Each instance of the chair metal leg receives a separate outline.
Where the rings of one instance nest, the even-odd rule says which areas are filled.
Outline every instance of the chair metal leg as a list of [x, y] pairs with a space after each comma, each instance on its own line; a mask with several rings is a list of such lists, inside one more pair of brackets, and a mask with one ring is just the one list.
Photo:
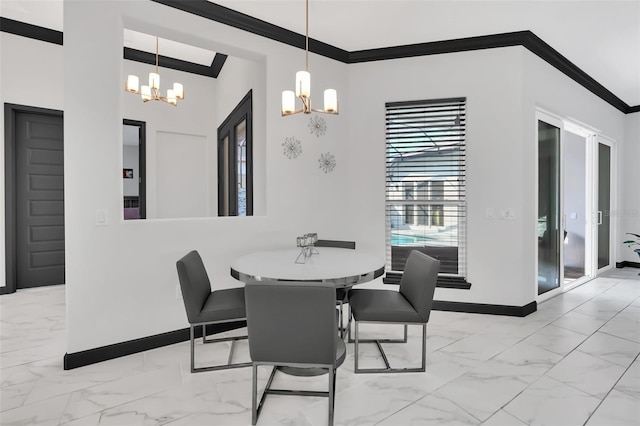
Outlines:
[[328, 425], [333, 426], [334, 422], [334, 410], [335, 396], [336, 372], [334, 367], [329, 370], [329, 399], [328, 403], [329, 407], [328, 418]]
[[[358, 333], [358, 321], [355, 321], [354, 360], [354, 373], [390, 373], [413, 372], [426, 372], [426, 323], [422, 324], [422, 339], [421, 362], [421, 367], [417, 368], [392, 368], [389, 363], [381, 343], [407, 343], [408, 325], [404, 323], [404, 338], [400, 340], [396, 339], [366, 339], [360, 340]], [[385, 364], [385, 368], [367, 368], [363, 369], [358, 367], [358, 347], [359, 343], [375, 343], [382, 357]]]
[[257, 412], [257, 364], [254, 363], [252, 367], [253, 372], [252, 373], [252, 425], [256, 426], [258, 413]]
[[339, 322], [340, 336], [343, 340], [344, 336], [344, 332], [343, 313], [343, 301], [340, 301], [339, 304]]
[[252, 366], [251, 362], [233, 364], [231, 363], [234, 351], [236, 340], [243, 340], [248, 338], [248, 336], [236, 336], [213, 339], [206, 339], [206, 324], [202, 325], [203, 329], [203, 344], [226, 342], [231, 342], [231, 345], [227, 364], [202, 367], [195, 367], [195, 334], [194, 332], [195, 326], [190, 325], [190, 357], [191, 373], [210, 371], [215, 371], [234, 368], [238, 368]]
[[[354, 352], [354, 372], [358, 372], [359, 371], [358, 362], [358, 348], [359, 344], [358, 327], [358, 321], [355, 321], [355, 331]], [[350, 329], [349, 331], [349, 340], [350, 338]]]
[[274, 366], [271, 373], [259, 402], [258, 403], [257, 396], [257, 371], [258, 363], [253, 363], [253, 376], [252, 380], [253, 384], [252, 395], [253, 395], [252, 404], [252, 425], [256, 425], [259, 416], [263, 407], [267, 395], [273, 393], [270, 388], [274, 378], [277, 368]]
[[[385, 343], [407, 343], [408, 339], [408, 333], [407, 324], [404, 324], [404, 333], [402, 339], [360, 339], [360, 343], [378, 343], [376, 344]], [[350, 330], [349, 328], [348, 339], [348, 343], [352, 343], [356, 342], [350, 337]], [[355, 321], [356, 325], [359, 321]]]
[[190, 359], [191, 373], [195, 373], [195, 358], [194, 337], [194, 327], [190, 325]]
[[[333, 425], [334, 420], [335, 400], [336, 374], [336, 367], [322, 366], [318, 365], [317, 367], [327, 370], [329, 374], [328, 391], [291, 390], [289, 389], [274, 389], [271, 387], [275, 374], [282, 366], [274, 366], [270, 376], [259, 400], [258, 401], [257, 380], [257, 366], [266, 364], [253, 363], [252, 382], [252, 425], [256, 425], [267, 396], [268, 395], [303, 396], [324, 397], [328, 397], [329, 401], [329, 426]], [[269, 363], [265, 365], [273, 365]]]

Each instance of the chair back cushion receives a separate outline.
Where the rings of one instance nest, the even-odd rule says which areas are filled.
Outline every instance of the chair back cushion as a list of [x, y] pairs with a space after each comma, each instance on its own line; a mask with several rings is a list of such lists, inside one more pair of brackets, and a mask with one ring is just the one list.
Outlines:
[[333, 284], [316, 282], [291, 282], [251, 281], [245, 284], [245, 302], [250, 355], [253, 362], [289, 363], [335, 365], [336, 361], [337, 335], [337, 317], [335, 307], [335, 289]]
[[314, 245], [316, 247], [330, 247], [350, 249], [356, 249], [356, 241], [327, 240], [317, 240]]
[[199, 254], [195, 249], [177, 261], [177, 270], [183, 299], [187, 315], [188, 321], [193, 324], [196, 320], [211, 292], [211, 285], [205, 267]]
[[433, 298], [437, 280], [437, 276], [439, 271], [440, 261], [416, 250], [413, 250], [408, 257], [400, 283], [400, 293], [407, 299], [426, 323], [428, 320], [433, 302]]

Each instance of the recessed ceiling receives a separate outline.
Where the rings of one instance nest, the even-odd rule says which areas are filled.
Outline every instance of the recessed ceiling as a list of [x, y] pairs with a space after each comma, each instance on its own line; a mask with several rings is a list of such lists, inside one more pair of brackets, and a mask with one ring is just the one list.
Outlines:
[[[212, 51], [201, 48], [162, 38], [158, 38], [158, 51], [159, 55], [173, 58], [206, 66], [211, 66], [216, 53]], [[131, 48], [155, 54], [156, 50], [156, 36], [143, 33], [127, 29], [124, 29], [124, 47]]]
[[[309, 0], [309, 36], [348, 51], [445, 40], [515, 31], [530, 30], [573, 63], [630, 106], [640, 105], [640, 0], [438, 0]], [[301, 34], [305, 32], [305, 0], [216, 0], [212, 2]], [[19, 1], [1, 0], [0, 16], [62, 31], [62, 0]], [[165, 57], [164, 49], [161, 44], [159, 53]], [[154, 47], [142, 50], [154, 52]]]

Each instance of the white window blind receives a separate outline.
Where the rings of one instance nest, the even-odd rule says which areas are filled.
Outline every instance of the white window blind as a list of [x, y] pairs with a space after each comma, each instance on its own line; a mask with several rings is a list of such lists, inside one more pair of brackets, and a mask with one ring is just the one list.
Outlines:
[[387, 270], [401, 272], [411, 250], [418, 250], [440, 260], [440, 276], [465, 277], [465, 227], [466, 223], [465, 184], [465, 147], [466, 99], [462, 98], [386, 103], [386, 202]]

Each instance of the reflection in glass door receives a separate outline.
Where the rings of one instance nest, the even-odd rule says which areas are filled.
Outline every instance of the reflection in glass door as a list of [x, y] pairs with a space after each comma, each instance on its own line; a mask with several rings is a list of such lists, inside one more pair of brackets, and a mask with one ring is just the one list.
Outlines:
[[610, 250], [611, 252], [610, 241], [611, 217], [610, 211], [611, 201], [611, 147], [603, 143], [598, 143], [598, 175], [597, 226], [597, 265], [599, 270], [610, 265], [611, 259]]
[[538, 295], [542, 294], [559, 287], [561, 282], [561, 270], [560, 231], [561, 227], [560, 212], [560, 128], [543, 121], [539, 120], [538, 125]]

